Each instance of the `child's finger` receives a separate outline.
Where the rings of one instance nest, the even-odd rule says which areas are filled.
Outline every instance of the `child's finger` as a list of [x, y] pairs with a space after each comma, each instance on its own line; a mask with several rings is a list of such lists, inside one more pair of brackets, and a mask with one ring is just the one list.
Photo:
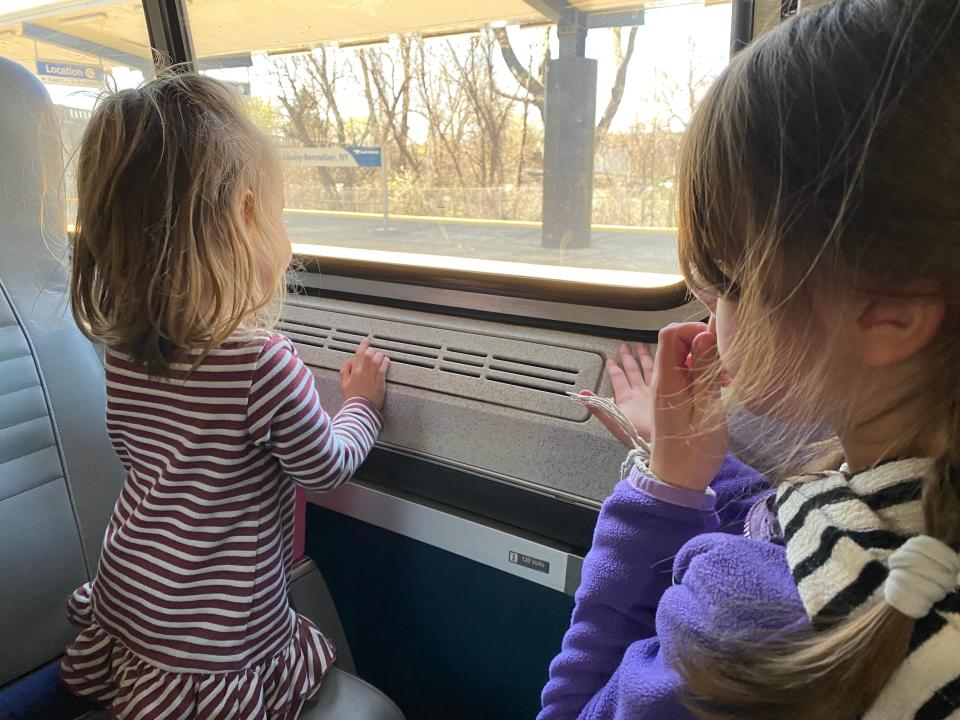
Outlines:
[[615, 397], [619, 397], [630, 391], [630, 384], [627, 379], [626, 375], [618, 363], [611, 357], [607, 362], [607, 372], [610, 379]]
[[341, 380], [345, 380], [349, 379], [352, 373], [353, 365], [353, 359], [348, 359], [341, 367], [340, 372], [340, 376]]
[[701, 332], [694, 337], [691, 343], [690, 349], [690, 353], [692, 360], [690, 367], [691, 371], [697, 376], [702, 376], [704, 372], [711, 368], [713, 364], [717, 359], [717, 337], [715, 333], [709, 332]]
[[369, 348], [370, 342], [369, 338], [365, 338], [361, 341], [356, 353], [356, 357], [360, 358], [364, 356]]
[[631, 386], [634, 387], [642, 385], [644, 381], [644, 377], [641, 369], [629, 346], [625, 343], [621, 343], [620, 350], [621, 363], [627, 379]]
[[713, 332], [703, 332], [696, 336], [691, 343], [692, 362], [690, 371], [693, 382], [697, 384], [697, 390], [694, 400], [698, 416], [702, 416], [709, 406], [719, 398], [721, 384], [718, 376], [715, 372], [715, 364], [718, 360], [717, 337]]
[[681, 394], [689, 387], [689, 373], [684, 364], [694, 338], [708, 329], [705, 323], [683, 323], [670, 325], [660, 331], [657, 355], [654, 362], [658, 385], [656, 394], [667, 398]]
[[643, 374], [644, 381], [649, 384], [652, 378], [654, 363], [653, 357], [649, 349], [645, 343], [637, 343], [635, 346], [635, 354], [639, 361], [640, 368]]
[[381, 378], [385, 378], [390, 365], [390, 358], [384, 355], [381, 360], [378, 367], [378, 376]]
[[625, 436], [620, 426], [599, 408], [587, 406], [588, 412], [603, 424], [606, 429], [618, 440], [623, 443], [629, 445], [631, 440]]

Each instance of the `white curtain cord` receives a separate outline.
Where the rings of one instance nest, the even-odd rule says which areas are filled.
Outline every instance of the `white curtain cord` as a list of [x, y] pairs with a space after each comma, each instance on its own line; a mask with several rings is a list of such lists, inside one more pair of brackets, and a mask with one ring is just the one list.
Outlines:
[[632, 442], [632, 450], [638, 450], [649, 458], [652, 446], [640, 436], [632, 422], [625, 415], [612, 398], [605, 398], [594, 395], [583, 395], [579, 393], [567, 391], [567, 395], [586, 407], [594, 409], [613, 420], [628, 439]]

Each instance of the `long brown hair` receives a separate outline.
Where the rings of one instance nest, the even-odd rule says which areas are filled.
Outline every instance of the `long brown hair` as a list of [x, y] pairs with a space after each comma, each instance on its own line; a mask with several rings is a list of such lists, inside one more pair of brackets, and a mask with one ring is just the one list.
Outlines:
[[[854, 418], [847, 390], [857, 382], [831, 349], [843, 344], [838, 310], [858, 298], [904, 294], [919, 281], [937, 286], [946, 311], [938, 337], [915, 358], [917, 373], [893, 402], [918, 406], [916, 432], [942, 438], [937, 476], [926, 484], [922, 498], [927, 533], [951, 544], [960, 541], [960, 318], [960, 141], [960, 0], [835, 0], [802, 12], [742, 51], [713, 85], [693, 117], [683, 142], [679, 183], [680, 260], [689, 284], [738, 299], [737, 374], [729, 402], [768, 409], [796, 434], [796, 447], [803, 447], [806, 432], [826, 415], [838, 431]], [[685, 682], [687, 702], [700, 718], [834, 720], [859, 716], [871, 705], [906, 655], [915, 623], [882, 601], [869, 611], [819, 632], [811, 629], [758, 638], [692, 638], [675, 665]]]
[[[123, 353], [159, 374], [194, 350], [201, 350], [201, 357], [243, 327], [257, 324], [257, 316], [274, 307], [283, 287], [284, 255], [276, 240], [282, 232], [266, 205], [280, 188], [280, 165], [268, 141], [245, 116], [239, 100], [227, 87], [213, 79], [197, 75], [169, 73], [133, 89], [107, 94], [99, 100], [81, 142], [77, 166], [78, 212], [71, 248], [71, 300], [75, 321], [90, 338]], [[241, 197], [249, 191], [251, 202], [244, 204]]]

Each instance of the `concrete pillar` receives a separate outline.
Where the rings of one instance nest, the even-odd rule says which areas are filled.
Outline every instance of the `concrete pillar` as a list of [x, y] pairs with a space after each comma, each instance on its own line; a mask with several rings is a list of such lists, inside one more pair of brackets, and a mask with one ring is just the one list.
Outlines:
[[573, 22], [561, 21], [558, 26], [560, 56], [548, 62], [546, 71], [543, 218], [542, 243], [544, 247], [587, 247], [590, 243], [591, 227], [597, 80], [597, 60], [585, 58], [586, 25], [578, 20], [584, 16], [577, 14]]

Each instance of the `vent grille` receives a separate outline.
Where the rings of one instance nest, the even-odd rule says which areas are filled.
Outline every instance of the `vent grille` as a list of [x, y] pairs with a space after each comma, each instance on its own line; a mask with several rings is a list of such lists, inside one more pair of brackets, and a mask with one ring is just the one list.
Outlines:
[[573, 421], [584, 421], [588, 416], [586, 410], [566, 397], [566, 392], [583, 388], [596, 390], [601, 376], [603, 359], [595, 353], [494, 336], [471, 334], [444, 328], [406, 324], [354, 315], [288, 305], [279, 326], [280, 330], [293, 340], [305, 362], [316, 368], [338, 370], [346, 358], [355, 352], [363, 339], [369, 337], [371, 346], [385, 353], [392, 360], [390, 382]]

